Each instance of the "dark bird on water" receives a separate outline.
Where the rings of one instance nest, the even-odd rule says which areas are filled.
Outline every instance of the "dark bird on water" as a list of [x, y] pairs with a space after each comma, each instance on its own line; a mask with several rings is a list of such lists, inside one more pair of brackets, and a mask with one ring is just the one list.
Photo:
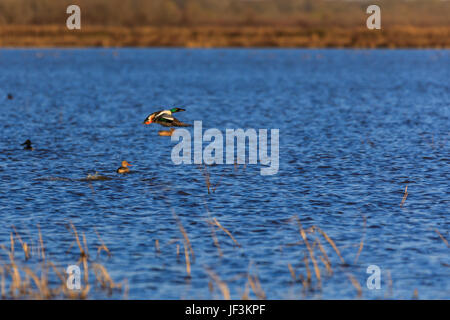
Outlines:
[[10, 100], [14, 99], [13, 98], [13, 95], [10, 93], [7, 94], [7, 99]]
[[178, 112], [185, 111], [185, 109], [177, 108], [171, 108], [173, 109], [158, 111], [151, 114], [144, 120], [144, 125], [148, 125], [152, 123], [156, 123], [166, 127], [187, 127], [192, 125], [188, 124], [187, 124], [180, 121], [173, 117], [172, 114]]
[[24, 143], [20, 144], [25, 146], [24, 149], [27, 150], [33, 150], [33, 148], [31, 144], [32, 144], [30, 140], [28, 138]]

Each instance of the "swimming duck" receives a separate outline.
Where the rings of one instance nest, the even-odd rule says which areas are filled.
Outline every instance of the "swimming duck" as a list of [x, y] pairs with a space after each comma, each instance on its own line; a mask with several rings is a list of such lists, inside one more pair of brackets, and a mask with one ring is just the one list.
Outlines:
[[130, 172], [130, 168], [129, 170], [128, 166], [132, 166], [131, 164], [126, 161], [122, 161], [121, 165], [122, 166], [118, 168], [116, 172], [121, 174], [125, 173], [129, 173]]
[[14, 99], [13, 98], [13, 95], [10, 93], [7, 94], [7, 99], [10, 100]]
[[28, 139], [23, 143], [20, 145], [25, 145], [24, 149], [27, 150], [31, 150], [35, 149], [30, 145], [32, 144], [30, 140]]
[[148, 125], [152, 123], [156, 123], [167, 127], [183, 127], [192, 126], [189, 124], [183, 123], [172, 116], [172, 114], [178, 112], [185, 111], [185, 109], [183, 109], [175, 107], [171, 109], [158, 111], [151, 114], [144, 120], [144, 124]]
[[166, 131], [164, 130], [158, 131], [158, 134], [161, 136], [172, 136], [173, 132], [176, 129], [172, 128], [171, 127], [170, 131]]

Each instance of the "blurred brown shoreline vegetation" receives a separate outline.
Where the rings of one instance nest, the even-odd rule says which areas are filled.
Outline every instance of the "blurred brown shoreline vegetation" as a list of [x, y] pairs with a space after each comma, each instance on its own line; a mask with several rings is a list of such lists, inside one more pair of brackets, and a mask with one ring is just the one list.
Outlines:
[[[0, 0], [0, 47], [317, 47], [398, 48], [450, 48], [450, 0], [385, 0], [381, 1], [349, 0]], [[69, 30], [65, 27], [67, 16], [66, 9], [69, 4], [78, 4], [81, 9], [81, 30]], [[367, 30], [366, 25], [366, 9], [372, 3], [381, 7], [381, 30]]]

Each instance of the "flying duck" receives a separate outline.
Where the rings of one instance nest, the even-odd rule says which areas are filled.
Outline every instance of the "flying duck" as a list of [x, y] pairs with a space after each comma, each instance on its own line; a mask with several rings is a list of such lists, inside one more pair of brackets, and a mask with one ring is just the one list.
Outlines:
[[183, 127], [192, 126], [189, 124], [187, 124], [180, 121], [173, 117], [172, 114], [178, 112], [185, 111], [185, 109], [183, 109], [175, 107], [171, 109], [167, 110], [158, 111], [151, 114], [144, 120], [144, 124], [148, 125], [152, 123], [156, 123], [167, 127]]

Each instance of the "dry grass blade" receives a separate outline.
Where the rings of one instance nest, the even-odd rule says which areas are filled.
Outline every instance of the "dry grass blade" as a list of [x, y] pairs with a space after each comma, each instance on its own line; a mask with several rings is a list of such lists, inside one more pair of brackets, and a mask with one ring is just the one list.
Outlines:
[[288, 268], [290, 273], [293, 280], [296, 281], [296, 275], [294, 270], [291, 264], [289, 262], [288, 264]]
[[354, 261], [354, 264], [356, 264], [359, 258], [360, 254], [362, 251], [364, 243], [364, 241], [366, 233], [366, 219], [364, 215], [362, 215], [363, 217], [363, 236], [362, 236], [358, 251]]
[[321, 276], [317, 261], [315, 258], [313, 250], [310, 245], [305, 232], [298, 217], [297, 216], [297, 221], [299, 228], [300, 234], [306, 246], [313, 264], [315, 274], [318, 281], [319, 288], [321, 285]]
[[222, 226], [216, 218], [213, 218], [213, 223], [227, 234], [233, 241], [238, 247], [242, 247], [241, 246], [233, 236], [226, 228]]
[[361, 286], [358, 281], [354, 276], [349, 274], [348, 276], [353, 286], [356, 288], [357, 292], [357, 296], [359, 299], [362, 295], [362, 290]]
[[385, 293], [384, 298], [387, 299], [393, 295], [393, 284], [390, 270], [389, 270], [386, 272], [387, 276], [387, 285], [388, 289]]
[[117, 283], [117, 284], [113, 281], [105, 267], [101, 264], [95, 263], [92, 267], [96, 276], [97, 281], [101, 284], [102, 288], [107, 289], [108, 289], [110, 293], [115, 289], [122, 289], [123, 285], [124, 284]]
[[[209, 226], [211, 231], [211, 237], [213, 238], [213, 242], [217, 249], [219, 253], [219, 255], [221, 258], [223, 254], [221, 249], [220, 246], [218, 239], [216, 235], [216, 233], [212, 223], [207, 220]], [[211, 219], [211, 215], [209, 211], [206, 202], [205, 204], [205, 208], [209, 218]]]
[[408, 190], [407, 192], [408, 186], [406, 186], [405, 189], [404, 193], [400, 206], [401, 207], [403, 206], [406, 200], [408, 195]]
[[245, 285], [244, 292], [242, 295], [241, 299], [243, 300], [247, 300], [251, 299], [249, 297], [249, 293], [250, 289], [248, 281], [247, 281]]
[[186, 269], [187, 275], [190, 279], [191, 275], [191, 268], [189, 255], [188, 250], [186, 244], [186, 242], [183, 242], [184, 246], [185, 257], [186, 265]]
[[159, 240], [157, 239], [155, 239], [155, 249], [157, 253], [161, 253], [160, 252]]
[[309, 266], [309, 262], [307, 256], [307, 255], [305, 252], [304, 259], [305, 267], [307, 275], [304, 285], [305, 288], [308, 288], [310, 286], [312, 279], [311, 272]]
[[17, 231], [14, 225], [12, 227], [16, 235], [16, 236], [20, 243], [22, 247], [23, 251], [25, 255], [25, 260], [27, 260], [29, 259], [31, 255], [30, 254], [30, 249], [28, 245], [22, 239], [20, 235]]
[[253, 278], [249, 273], [248, 277], [248, 281], [253, 291], [258, 298], [259, 299], [266, 299], [266, 297], [265, 293], [262, 288], [260, 284], [260, 282], [257, 276], [255, 275]]
[[98, 232], [94, 227], [94, 230], [99, 240], [101, 245], [97, 248], [97, 257], [99, 256], [102, 250], [106, 252], [109, 258], [112, 254], [111, 253], [103, 241]]
[[206, 271], [211, 278], [212, 278], [219, 288], [220, 289], [225, 300], [230, 300], [231, 298], [229, 289], [226, 283], [220, 279], [220, 277], [211, 270], [207, 269], [206, 270]]
[[180, 231], [182, 234], [186, 244], [187, 244], [188, 247], [192, 257], [193, 262], [195, 261], [195, 257], [193, 249], [189, 240], [189, 238], [180, 220], [174, 211], [172, 210], [173, 215], [176, 221]]
[[318, 237], [317, 236], [315, 242], [317, 242], [319, 249], [321, 252], [322, 253], [321, 260], [324, 264], [327, 270], [330, 275], [333, 273], [331, 265], [331, 262], [327, 254]]
[[449, 243], [437, 229], [434, 229], [434, 230], [439, 236], [448, 248], [449, 247], [450, 247]]
[[333, 248], [337, 254], [341, 261], [344, 265], [346, 264], [340, 252], [335, 243], [323, 230], [318, 227], [315, 227], [322, 235]]
[[41, 226], [37, 225], [39, 238], [40, 248], [42, 256], [42, 258], [45, 262], [45, 250], [42, 236], [41, 232], [40, 227]]

